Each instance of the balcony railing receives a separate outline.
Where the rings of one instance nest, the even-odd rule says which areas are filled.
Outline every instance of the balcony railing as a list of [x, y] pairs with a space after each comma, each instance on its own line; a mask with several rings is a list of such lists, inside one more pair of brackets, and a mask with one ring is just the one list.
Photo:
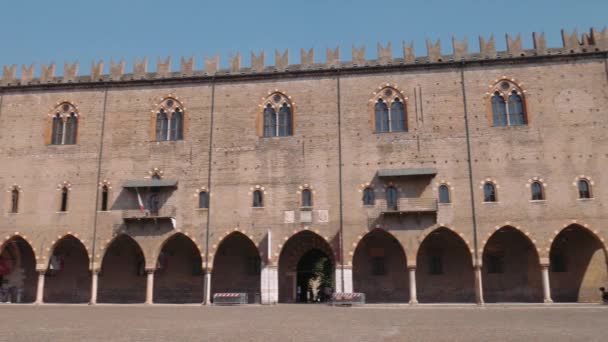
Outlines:
[[395, 206], [388, 206], [386, 201], [379, 202], [376, 206], [378, 209], [379, 213], [396, 213], [419, 212], [433, 212], [437, 211], [437, 200], [434, 198], [399, 198]]
[[177, 208], [174, 206], [169, 206], [165, 205], [160, 208], [155, 212], [145, 209], [147, 210], [142, 211], [138, 209], [133, 209], [123, 210], [122, 213], [123, 220], [150, 220], [167, 219], [171, 219], [176, 217]]

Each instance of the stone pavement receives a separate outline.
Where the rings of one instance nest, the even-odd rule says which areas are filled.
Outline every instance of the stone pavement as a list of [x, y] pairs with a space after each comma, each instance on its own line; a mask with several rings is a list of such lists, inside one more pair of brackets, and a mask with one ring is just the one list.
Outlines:
[[373, 305], [357, 308], [344, 308], [321, 305], [295, 305], [224, 307], [205, 307], [198, 305], [100, 305], [96, 306], [76, 305], [0, 305], [0, 341], [264, 341], [525, 341], [608, 341], [608, 306], [592, 305], [487, 305], [483, 307], [460, 305], [420, 306]]

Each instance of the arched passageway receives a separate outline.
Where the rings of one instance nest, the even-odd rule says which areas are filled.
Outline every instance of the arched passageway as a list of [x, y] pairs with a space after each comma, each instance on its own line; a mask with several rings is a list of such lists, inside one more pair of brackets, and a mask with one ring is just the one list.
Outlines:
[[25, 303], [35, 302], [37, 279], [36, 268], [36, 259], [32, 248], [29, 243], [19, 236], [15, 236], [4, 243], [0, 248], [0, 302]]
[[406, 255], [399, 241], [390, 234], [383, 230], [375, 229], [364, 236], [360, 241], [355, 251], [353, 259], [353, 287], [355, 292], [361, 292], [365, 294], [367, 302], [371, 303], [386, 302], [408, 302], [409, 298], [409, 288]]
[[279, 301], [283, 303], [308, 302], [323, 301], [329, 293], [329, 289], [333, 289], [335, 285], [335, 258], [331, 247], [321, 236], [309, 231], [303, 231], [291, 237], [284, 245], [279, 260]]
[[249, 303], [259, 302], [260, 290], [260, 272], [261, 260], [258, 250], [253, 242], [246, 236], [239, 232], [234, 232], [223, 239], [217, 250], [213, 261], [212, 288], [212, 298], [215, 293], [235, 292], [248, 294]]
[[483, 253], [483, 290], [485, 302], [542, 302], [543, 298], [541, 272], [538, 253], [530, 239], [520, 231], [512, 227], [505, 227], [496, 231], [486, 243]]
[[44, 297], [44, 302], [75, 303], [84, 303], [89, 302], [90, 298], [91, 280], [91, 273], [89, 269], [89, 259], [87, 251], [84, 245], [75, 237], [68, 235], [60, 240], [56, 243], [49, 261], [49, 265], [46, 274]]
[[158, 257], [157, 268], [155, 273], [154, 294], [154, 302], [159, 303], [201, 303], [203, 300], [203, 287], [204, 279], [202, 267], [202, 260], [199, 250], [192, 240], [182, 234], [176, 234], [170, 238], [164, 245]]
[[473, 265], [470, 251], [463, 239], [448, 228], [439, 228], [429, 234], [421, 244], [417, 255], [416, 274], [418, 299], [421, 303], [444, 302], [475, 302]]
[[561, 231], [553, 241], [550, 252], [550, 280], [552, 299], [557, 302], [599, 302], [601, 298], [598, 287], [608, 287], [607, 261], [603, 243], [587, 229], [573, 224]]
[[102, 262], [101, 269], [99, 276], [98, 301], [106, 303], [143, 303], [145, 300], [146, 282], [145, 261], [144, 255], [139, 245], [130, 237], [124, 234], [115, 238], [111, 243], [105, 252]]

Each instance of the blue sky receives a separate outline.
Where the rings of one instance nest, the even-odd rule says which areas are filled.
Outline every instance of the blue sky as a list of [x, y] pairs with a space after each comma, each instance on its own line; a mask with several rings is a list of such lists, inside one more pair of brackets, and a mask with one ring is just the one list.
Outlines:
[[365, 44], [369, 58], [376, 57], [376, 42], [392, 42], [394, 55], [401, 56], [401, 41], [414, 40], [417, 55], [426, 54], [425, 39], [441, 39], [443, 51], [451, 52], [451, 37], [468, 38], [470, 50], [478, 50], [478, 35], [489, 36], [494, 33], [498, 50], [505, 48], [504, 34], [508, 32], [513, 34], [522, 33], [525, 47], [532, 47], [531, 32], [546, 32], [549, 47], [561, 46], [560, 29], [587, 31], [592, 27], [603, 28], [608, 22], [608, 0], [530, 0], [524, 1], [502, 0], [419, 1], [391, 0], [374, 1], [316, 0], [293, 1], [263, 0], [256, 1], [134, 0], [104, 0], [100, 1], [72, 0], [1, 0], [2, 7], [0, 65], [57, 62], [58, 74], [62, 74], [64, 62], [80, 61], [80, 74], [88, 73], [92, 60], [105, 60], [107, 70], [110, 59], [126, 59], [127, 71], [131, 71], [134, 57], [148, 56], [150, 61], [149, 70], [154, 70], [157, 57], [173, 56], [173, 69], [178, 68], [180, 56], [195, 56], [197, 69], [203, 68], [205, 55], [219, 54], [222, 66], [227, 66], [229, 55], [241, 51], [244, 65], [249, 65], [250, 51], [266, 50], [267, 65], [274, 60], [274, 49], [290, 49], [290, 62], [298, 64], [300, 48], [316, 48], [316, 60], [324, 59], [325, 48], [340, 45], [342, 60], [350, 60], [351, 46]]

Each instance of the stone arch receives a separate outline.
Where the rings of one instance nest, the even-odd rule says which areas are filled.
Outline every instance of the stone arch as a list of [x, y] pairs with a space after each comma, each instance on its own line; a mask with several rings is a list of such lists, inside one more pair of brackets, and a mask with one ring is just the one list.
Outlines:
[[85, 250], [89, 261], [92, 259], [92, 254], [89, 248], [86, 244], [86, 240], [80, 238], [79, 234], [68, 231], [62, 235], [58, 235], [56, 239], [51, 242], [51, 246], [46, 248], [47, 253], [42, 255], [43, 261], [48, 269], [51, 255], [52, 256], [55, 249], [60, 242], [68, 237], [73, 238], [79, 242]]
[[234, 229], [225, 231], [224, 234], [220, 235], [212, 246], [209, 252], [209, 262], [212, 263], [214, 262], [215, 255], [218, 249], [224, 241], [231, 236], [236, 233], [242, 235], [246, 238], [255, 246], [257, 250], [259, 246], [255, 243], [253, 235], [249, 231], [248, 233], [245, 229], [235, 228]]
[[154, 301], [160, 303], [201, 303], [203, 299], [203, 274], [201, 248], [196, 244], [195, 240], [185, 233], [178, 232], [172, 235], [162, 243], [156, 255], [154, 293]]
[[236, 292], [248, 294], [249, 303], [259, 302], [261, 279], [260, 280], [261, 264], [261, 256], [256, 245], [252, 240], [252, 236], [248, 236], [243, 232], [236, 230], [226, 235], [222, 236], [216, 250], [214, 248], [213, 269], [211, 296], [215, 293]]
[[[312, 230], [306, 227], [302, 229], [295, 229], [289, 234], [284, 235], [279, 241], [276, 245], [274, 252], [271, 256], [268, 256], [268, 260], [271, 264], [274, 258], [278, 263], [280, 255], [284, 249], [284, 245], [291, 239], [295, 236], [303, 232], [307, 232], [308, 231], [313, 233], [323, 239], [327, 242], [330, 247], [331, 245], [330, 239], [328, 235], [321, 235], [320, 230], [316, 229]], [[332, 255], [334, 260], [339, 261], [340, 259], [339, 251], [335, 250]]]
[[146, 269], [155, 269], [157, 265], [158, 258], [162, 250], [169, 241], [177, 236], [182, 235], [193, 243], [202, 259], [204, 257], [203, 250], [204, 250], [195, 237], [192, 237], [190, 233], [186, 232], [182, 232], [181, 230], [177, 230], [177, 231], [169, 236], [165, 239], [159, 244], [157, 246], [154, 250], [152, 254], [146, 256]]
[[[352, 239], [350, 244], [345, 243], [345, 251], [347, 246], [349, 246], [349, 249], [345, 256], [345, 264], [351, 266], [353, 265], [353, 261], [356, 248], [358, 247], [361, 240], [368, 234], [372, 231], [377, 230], [381, 230], [385, 232], [398, 241], [402, 247], [406, 245], [405, 241], [404, 241], [397, 236], [388, 231], [381, 228], [374, 228], [371, 230], [364, 230], [360, 232], [361, 233], [355, 237], [357, 238]], [[405, 253], [408, 260], [415, 260], [416, 256], [413, 250], [407, 250], [403, 248]]]
[[278, 245], [281, 249], [278, 261], [279, 289], [279, 302], [294, 302], [301, 301], [302, 296], [298, 296], [298, 285], [300, 288], [300, 295], [304, 293], [303, 284], [305, 280], [299, 272], [298, 267], [301, 260], [312, 251], [316, 251], [319, 260], [325, 256], [331, 265], [331, 281], [335, 287], [335, 269], [338, 258], [327, 239], [315, 232], [308, 230], [301, 230], [293, 234], [290, 238], [285, 241], [284, 245]]
[[75, 303], [87, 303], [90, 299], [91, 280], [90, 265], [90, 254], [85, 244], [74, 234], [68, 233], [54, 242], [49, 250], [51, 254], [48, 261], [47, 275], [45, 281], [44, 302], [50, 302]]
[[10, 297], [10, 301], [14, 303], [23, 303], [34, 302], [36, 295], [37, 278], [35, 250], [25, 236], [21, 236], [17, 232], [11, 236], [7, 236], [0, 246], [0, 274], [6, 283], [4, 285], [8, 290]]
[[549, 253], [550, 266], [549, 270], [552, 299], [557, 302], [596, 302], [600, 300], [598, 288], [608, 286], [608, 256], [603, 239], [594, 231], [582, 225], [574, 223], [563, 228], [552, 238]]
[[102, 248], [101, 263], [101, 268], [99, 273], [98, 298], [98, 302], [117, 303], [140, 303], [145, 301], [146, 276], [145, 271], [145, 260], [144, 251], [134, 238], [126, 234], [119, 234], [113, 238]]
[[516, 227], [507, 225], [497, 229], [482, 245], [482, 257], [483, 291], [486, 302], [539, 302], [543, 299], [539, 250], [535, 247], [535, 240], [531, 239], [528, 233]]
[[418, 299], [421, 303], [436, 302], [474, 302], [475, 298], [473, 264], [473, 250], [463, 236], [450, 228], [442, 226], [431, 231], [422, 240], [417, 250], [416, 269], [416, 275]]
[[367, 302], [409, 302], [409, 277], [407, 269], [407, 255], [400, 241], [387, 231], [380, 229], [374, 229], [367, 233], [358, 243], [353, 256], [353, 288], [355, 292], [365, 292]]

